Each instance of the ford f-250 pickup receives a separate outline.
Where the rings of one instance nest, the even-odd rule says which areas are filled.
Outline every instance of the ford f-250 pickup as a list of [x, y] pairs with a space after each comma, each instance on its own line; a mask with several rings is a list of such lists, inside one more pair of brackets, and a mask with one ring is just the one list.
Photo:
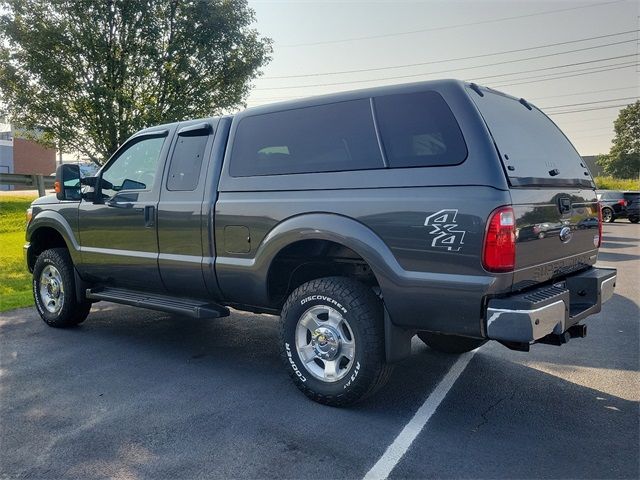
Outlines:
[[493, 339], [512, 349], [527, 351], [535, 343], [560, 345], [587, 333], [583, 321], [613, 295], [617, 271], [595, 266], [602, 235], [602, 220], [591, 175], [573, 146], [549, 118], [529, 102], [474, 84], [445, 80], [348, 92], [247, 109], [237, 114], [161, 125], [143, 130], [130, 137], [93, 177], [81, 178], [76, 165], [62, 165], [57, 172], [56, 195], [35, 200], [30, 208], [25, 256], [33, 278], [34, 301], [43, 320], [52, 327], [76, 326], [85, 320], [93, 302], [103, 300], [201, 318], [228, 316], [231, 308], [281, 316], [280, 345], [283, 361], [295, 384], [311, 399], [330, 405], [347, 405], [373, 394], [388, 379], [393, 363], [409, 355], [411, 339], [415, 334], [433, 349], [460, 354]]

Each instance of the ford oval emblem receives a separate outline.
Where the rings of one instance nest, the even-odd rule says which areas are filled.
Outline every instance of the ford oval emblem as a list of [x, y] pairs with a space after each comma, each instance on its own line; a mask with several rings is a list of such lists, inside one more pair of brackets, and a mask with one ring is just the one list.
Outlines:
[[570, 227], [566, 226], [561, 229], [561, 230], [559, 235], [560, 239], [563, 243], [567, 243], [571, 240], [572, 236], [572, 232]]

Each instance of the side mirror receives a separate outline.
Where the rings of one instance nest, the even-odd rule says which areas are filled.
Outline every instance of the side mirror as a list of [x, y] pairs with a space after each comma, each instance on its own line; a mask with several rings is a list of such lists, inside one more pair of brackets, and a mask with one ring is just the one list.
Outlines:
[[60, 200], [72, 200], [77, 201], [81, 200], [80, 168], [77, 164], [62, 164], [57, 167], [56, 172], [55, 187], [56, 197]]
[[81, 180], [81, 184], [84, 185], [95, 188], [97, 185], [98, 176], [88, 176], [86, 177], [82, 177]]

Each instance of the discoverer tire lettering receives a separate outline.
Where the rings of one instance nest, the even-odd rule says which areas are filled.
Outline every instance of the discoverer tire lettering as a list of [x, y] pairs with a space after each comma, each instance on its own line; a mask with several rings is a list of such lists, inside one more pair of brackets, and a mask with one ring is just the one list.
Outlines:
[[[313, 400], [327, 405], [340, 406], [350, 405], [368, 397], [384, 385], [389, 377], [393, 367], [385, 363], [383, 311], [382, 301], [375, 294], [371, 288], [351, 278], [339, 277], [327, 277], [310, 281], [300, 286], [291, 293], [284, 305], [281, 313], [280, 330], [281, 357], [295, 385], [307, 396]], [[300, 346], [296, 342], [296, 335], [301, 334], [298, 325], [302, 317], [313, 311], [321, 311], [323, 307], [334, 316], [342, 316], [343, 331], [337, 331], [337, 337], [344, 335], [344, 343], [340, 343], [335, 357], [329, 357], [329, 362], [336, 358], [344, 363], [338, 363], [339, 375], [322, 378], [317, 371], [326, 359], [314, 350], [306, 357], [307, 363], [302, 360], [298, 348], [309, 348], [311, 344]], [[331, 323], [327, 320], [326, 325], [319, 314], [313, 326], [315, 334], [308, 330], [301, 330], [310, 338]], [[345, 345], [349, 345], [351, 357], [347, 358], [345, 349]]]
[[342, 312], [346, 314], [347, 310], [338, 302], [333, 299], [332, 298], [321, 295], [312, 295], [301, 300], [299, 304], [303, 305], [310, 301], [317, 300], [325, 301], [339, 308]]

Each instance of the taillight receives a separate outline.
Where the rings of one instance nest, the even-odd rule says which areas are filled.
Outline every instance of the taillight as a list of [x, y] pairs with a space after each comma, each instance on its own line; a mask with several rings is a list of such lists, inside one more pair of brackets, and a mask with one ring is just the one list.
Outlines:
[[515, 216], [512, 207], [500, 207], [492, 212], [488, 220], [483, 249], [483, 265], [486, 270], [494, 272], [504, 272], [513, 270], [515, 265]]
[[602, 208], [602, 204], [598, 202], [598, 234], [597, 238], [594, 238], [594, 246], [596, 246], [596, 248], [600, 248], [602, 241], [602, 231], [603, 225]]

